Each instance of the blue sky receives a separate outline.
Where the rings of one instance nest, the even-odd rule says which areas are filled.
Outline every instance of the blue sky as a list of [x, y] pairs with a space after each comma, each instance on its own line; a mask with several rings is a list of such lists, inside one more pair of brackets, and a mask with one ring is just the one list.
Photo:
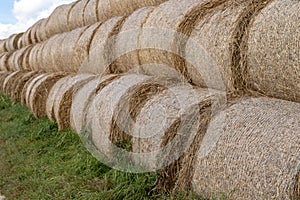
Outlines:
[[15, 23], [16, 23], [16, 20], [12, 12], [13, 8], [14, 1], [12, 0], [3, 0], [1, 1], [0, 2], [0, 23], [6, 24]]
[[72, 2], [76, 0], [0, 0], [0, 39], [6, 38], [10, 35], [14, 33], [24, 32], [32, 25], [37, 21], [42, 18], [48, 17], [54, 9], [58, 6], [62, 4], [67, 4]]

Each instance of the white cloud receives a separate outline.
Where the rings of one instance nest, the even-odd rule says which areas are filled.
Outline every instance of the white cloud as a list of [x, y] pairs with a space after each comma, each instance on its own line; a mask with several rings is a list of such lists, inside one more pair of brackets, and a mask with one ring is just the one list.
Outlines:
[[76, 0], [37, 0], [39, 1], [33, 0], [20, 0], [18, 1], [14, 1], [14, 4], [13, 13], [17, 21], [15, 24], [6, 24], [0, 23], [0, 38], [6, 38], [10, 35], [14, 33], [24, 32], [25, 31], [36, 22], [40, 19], [43, 18], [48, 17], [56, 7], [62, 4], [67, 4], [72, 2]]

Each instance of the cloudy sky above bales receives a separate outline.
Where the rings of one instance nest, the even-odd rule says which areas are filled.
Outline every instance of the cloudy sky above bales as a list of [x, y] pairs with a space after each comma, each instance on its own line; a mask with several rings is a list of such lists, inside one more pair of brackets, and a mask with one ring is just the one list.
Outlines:
[[51, 13], [58, 5], [70, 3], [76, 0], [0, 0], [0, 39], [6, 38], [10, 35], [14, 33], [23, 32], [37, 21], [42, 18], [48, 17]]

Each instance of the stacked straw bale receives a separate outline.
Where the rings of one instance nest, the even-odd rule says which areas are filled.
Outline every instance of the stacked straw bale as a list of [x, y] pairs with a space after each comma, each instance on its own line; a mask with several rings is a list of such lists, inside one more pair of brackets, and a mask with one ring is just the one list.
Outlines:
[[112, 60], [115, 63], [108, 63], [113, 65], [110, 68], [110, 72], [115, 73], [128, 71], [128, 69], [141, 66], [140, 65], [138, 54], [140, 48], [139, 45], [139, 38], [142, 26], [149, 14], [153, 11], [154, 7], [146, 7], [137, 10], [127, 17], [118, 34], [116, 37], [114, 47], [107, 49], [115, 52], [109, 52], [106, 54], [114, 54]]
[[51, 38], [53, 36], [57, 34], [65, 32], [70, 30], [68, 27], [68, 16], [71, 9], [75, 4], [75, 2], [70, 4], [65, 5], [61, 5], [56, 8], [48, 18], [46, 23], [45, 26], [46, 37], [45, 39]]
[[300, 55], [299, 50], [300, 40], [299, 42], [300, 28], [299, 20], [300, 18], [300, 2], [295, 0], [289, 0], [285, 1], [275, 0], [266, 7], [252, 20], [248, 38], [247, 49], [246, 48], [247, 56], [245, 59], [247, 64], [245, 74], [247, 82], [250, 86], [248, 86], [266, 95], [282, 99], [293, 101], [300, 102]]
[[7, 52], [5, 52], [1, 54], [0, 57], [0, 71], [8, 71], [7, 60], [8, 62], [9, 53]]
[[0, 41], [0, 54], [1, 54], [7, 51], [5, 47], [5, 40], [3, 39], [1, 40]]
[[276, 99], [262, 98], [250, 98], [240, 100], [213, 118], [198, 153], [193, 180], [193, 184], [194, 190], [209, 197], [213, 196], [217, 198], [221, 197], [222, 193], [228, 195], [228, 199], [287, 199], [299, 197], [299, 189], [295, 189], [297, 186], [297, 172], [299, 176], [300, 152], [300, 139], [299, 135], [300, 131], [300, 104]]
[[3, 90], [3, 91], [9, 98], [13, 100], [13, 97], [16, 92], [22, 92], [20, 91], [16, 91], [16, 84], [22, 76], [26, 73], [28, 73], [28, 71], [22, 70], [14, 72], [13, 72], [11, 77], [7, 81], [3, 87], [6, 87]]
[[[97, 9], [99, 1], [100, 0], [89, 0], [84, 10], [84, 18], [83, 16], [84, 20], [84, 24], [87, 25], [93, 24], [97, 22], [98, 22], [98, 16]], [[99, 22], [101, 23], [104, 21]]]
[[[23, 34], [23, 33], [10, 36], [9, 38], [5, 40], [5, 49], [1, 49], [0, 51], [11, 51], [27, 46], [31, 44], [35, 44], [46, 40], [57, 34], [60, 34], [69, 31], [73, 30], [80, 27], [91, 25], [97, 22], [103, 23], [111, 18], [118, 16], [125, 16], [130, 14], [137, 9], [142, 7], [149, 6], [155, 6], [167, 0], [153, 0], [149, 1], [141, 0], [129, 1], [107, 0], [103, 1], [95, 0], [87, 1], [89, 0], [79, 0], [69, 4], [58, 6], [51, 14], [48, 18], [39, 20]], [[20, 42], [18, 42], [20, 37], [21, 37]]]
[[64, 83], [61, 87], [56, 93], [56, 95], [53, 108], [54, 114], [55, 119], [58, 125], [58, 129], [60, 130], [64, 130], [65, 129], [70, 128], [70, 112], [73, 101], [73, 96], [76, 89], [81, 87], [90, 81], [95, 78], [95, 76], [90, 74], [79, 74], [75, 76], [64, 82]]
[[15, 76], [20, 72], [18, 71], [14, 71], [16, 72], [12, 72], [7, 76], [5, 78], [2, 85], [1, 85], [3, 93], [8, 94], [10, 85], [12, 81], [10, 80], [14, 80], [14, 76]]
[[98, 76], [84, 85], [74, 89], [74, 92], [72, 104], [70, 112], [70, 125], [73, 130], [79, 134], [80, 134], [87, 122], [87, 114], [89, 109], [90, 111], [91, 103], [98, 92], [102, 90], [103, 88], [114, 80], [118, 79], [120, 77], [116, 75], [107, 75], [109, 76], [102, 77], [102, 78]]
[[5, 44], [5, 49], [9, 52], [11, 52], [17, 49], [18, 49], [18, 42], [22, 36], [24, 34], [22, 33], [17, 33], [19, 34], [14, 34], [10, 36], [9, 37], [6, 41]]
[[79, 67], [78, 65], [80, 64], [76, 63], [76, 55], [75, 50], [77, 43], [77, 42], [88, 27], [83, 27], [74, 30], [65, 35], [61, 45], [62, 47], [61, 55], [62, 61], [63, 62], [59, 63], [59, 67], [61, 67], [60, 71], [61, 70], [72, 72], [77, 72]]
[[38, 81], [48, 75], [45, 73], [41, 73], [34, 76], [29, 80], [28, 81], [24, 86], [23, 91], [22, 89], [21, 100], [21, 104], [24, 106], [28, 106], [29, 108], [29, 98], [33, 87]]
[[33, 84], [28, 95], [28, 99], [27, 104], [29, 108], [36, 118], [46, 116], [46, 102], [49, 93], [54, 84], [60, 79], [67, 75], [64, 73], [49, 73], [51, 74], [47, 74]]
[[[144, 75], [129, 74], [123, 76], [118, 79], [113, 81], [101, 90], [94, 99], [93, 103], [88, 112], [88, 117], [91, 121], [87, 120], [83, 126], [85, 131], [92, 131], [90, 133], [92, 141], [97, 149], [104, 157], [108, 159], [107, 162], [112, 163], [116, 162], [117, 157], [113, 155], [114, 150], [114, 146], [111, 146], [111, 143], [118, 142], [113, 134], [114, 134], [114, 124], [113, 126], [114, 115], [118, 104], [121, 98], [129, 92], [132, 88], [136, 87], [144, 82], [151, 80], [152, 77]], [[120, 141], [129, 139], [125, 134], [120, 136]]]
[[[73, 30], [77, 28], [82, 27], [85, 25], [84, 22], [84, 11], [87, 5], [88, 1], [89, 0], [80, 0], [76, 2], [75, 1], [74, 7], [73, 5], [69, 11], [68, 16], [68, 23], [67, 21], [68, 28], [69, 30]], [[88, 25], [90, 25], [89, 23]]]
[[78, 71], [83, 62], [87, 60], [89, 53], [91, 43], [98, 29], [100, 28], [101, 24], [102, 23], [95, 23], [87, 28], [82, 34], [76, 43], [76, 45], [73, 51], [74, 55], [72, 59], [74, 59], [74, 64], [77, 65], [73, 67], [76, 67], [75, 71]]
[[48, 97], [46, 103], [46, 114], [49, 120], [50, 119], [51, 121], [55, 121], [54, 110], [54, 106], [55, 100], [59, 91], [60, 91], [62, 87], [65, 83], [66, 82], [74, 76], [74, 74], [71, 74], [64, 77], [57, 81], [51, 89], [48, 95]]
[[104, 54], [106, 50], [107, 46], [107, 45], [111, 39], [111, 35], [113, 34], [115, 27], [121, 26], [120, 25], [124, 19], [123, 17], [115, 17], [107, 21], [100, 26], [95, 33], [93, 38], [90, 44], [89, 51], [89, 55], [87, 59], [82, 63], [82, 65], [78, 71], [80, 72], [78, 73], [87, 73], [102, 74], [109, 66], [106, 59]]
[[15, 71], [15, 67], [14, 62], [15, 53], [13, 52], [9, 52], [7, 60], [7, 67], [8, 71]]
[[62, 44], [65, 38], [68, 33], [65, 33], [54, 36], [56, 37], [56, 38], [55, 42], [51, 44], [50, 52], [49, 57], [51, 58], [47, 58], [52, 60], [52, 62], [48, 68], [49, 71], [64, 71], [64, 70], [63, 66], [61, 66], [63, 62], [62, 51], [63, 47]]
[[28, 70], [29, 68], [30, 70], [30, 59], [29, 61], [30, 57], [30, 54], [33, 47], [32, 45], [30, 46], [28, 46], [28, 49], [27, 47], [23, 55], [21, 63], [22, 69]]
[[24, 87], [27, 82], [28, 81], [33, 77], [37, 75], [39, 73], [36, 71], [32, 71], [24, 70], [16, 79], [13, 84], [11, 94], [11, 98], [13, 102], [14, 103], [21, 102], [21, 97], [22, 91]]
[[8, 71], [3, 72], [5, 71], [0, 71], [0, 92], [3, 93], [4, 92], [3, 89], [3, 85], [4, 81], [6, 78], [11, 72], [6, 72]]
[[115, 16], [125, 16], [130, 14], [139, 8], [150, 6], [156, 6], [166, 1], [167, 0], [126, 0], [122, 1], [114, 0], [106, 0], [102, 1], [98, 1], [98, 10], [97, 8], [98, 15], [98, 19], [101, 20], [106, 20]]

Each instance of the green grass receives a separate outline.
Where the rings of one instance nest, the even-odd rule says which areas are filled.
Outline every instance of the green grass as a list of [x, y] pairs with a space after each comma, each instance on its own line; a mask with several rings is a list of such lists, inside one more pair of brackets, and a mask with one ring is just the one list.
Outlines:
[[5, 196], [8, 199], [85, 199], [89, 200], [100, 199], [198, 199], [190, 194], [178, 194], [171, 197], [168, 195], [152, 191], [158, 178], [158, 173], [153, 173], [135, 174], [116, 171], [104, 165], [91, 156], [90, 154], [81, 143], [79, 137], [74, 132], [70, 131], [58, 132], [56, 124], [44, 118], [36, 120], [33, 115], [29, 113], [27, 109], [18, 104], [14, 105], [4, 96], [0, 94], [0, 194]]

